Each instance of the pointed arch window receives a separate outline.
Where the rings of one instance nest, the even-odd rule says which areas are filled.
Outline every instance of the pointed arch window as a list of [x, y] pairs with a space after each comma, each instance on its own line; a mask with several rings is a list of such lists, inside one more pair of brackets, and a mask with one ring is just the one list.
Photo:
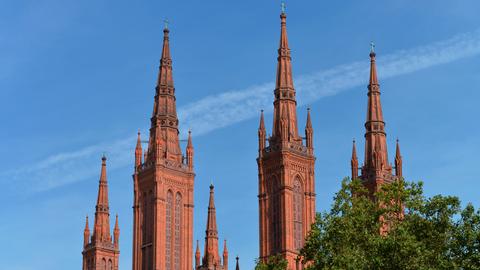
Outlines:
[[293, 210], [294, 232], [294, 244], [296, 250], [300, 250], [303, 246], [304, 237], [303, 230], [303, 202], [304, 198], [302, 186], [300, 179], [297, 176], [294, 181], [293, 192]]
[[272, 239], [270, 241], [271, 246], [271, 250], [276, 253], [281, 251], [281, 213], [280, 198], [280, 194], [279, 190], [280, 190], [279, 184], [276, 178], [272, 177], [271, 181], [270, 190], [270, 205], [271, 231], [271, 235]]
[[166, 254], [165, 258], [166, 270], [171, 270], [171, 254], [172, 232], [172, 223], [173, 201], [173, 194], [170, 190], [167, 192], [166, 209], [166, 230], [165, 235], [166, 239], [165, 250]]
[[181, 255], [181, 229], [182, 223], [181, 225], [182, 213], [182, 195], [179, 193], [177, 193], [175, 203], [175, 211], [174, 224], [175, 234], [174, 238], [175, 242], [174, 247], [174, 270], [180, 270], [180, 265], [181, 265], [180, 261]]
[[107, 267], [106, 260], [104, 257], [101, 262], [101, 264], [100, 269], [103, 270], [107, 270]]

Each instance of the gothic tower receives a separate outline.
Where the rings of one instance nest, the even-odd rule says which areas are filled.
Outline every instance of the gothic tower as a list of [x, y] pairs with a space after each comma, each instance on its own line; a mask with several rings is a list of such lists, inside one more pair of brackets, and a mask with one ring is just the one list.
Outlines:
[[108, 196], [108, 186], [106, 172], [106, 157], [102, 157], [101, 175], [100, 175], [98, 196], [97, 200], [94, 224], [93, 230], [93, 234], [90, 238], [90, 233], [88, 221], [88, 215], [86, 219], [86, 225], [84, 231], [83, 265], [82, 270], [118, 270], [119, 248], [119, 234], [118, 217], [117, 215], [113, 233], [113, 240], [110, 231], [110, 220]]
[[274, 94], [273, 128], [272, 133], [267, 142], [263, 111], [260, 118], [259, 137], [259, 155], [257, 159], [259, 174], [259, 191], [260, 259], [264, 260], [270, 256], [279, 254], [287, 260], [289, 269], [295, 269], [295, 260], [298, 256], [298, 252], [303, 246], [305, 238], [315, 218], [315, 192], [314, 169], [315, 158], [313, 151], [313, 131], [309, 110], [305, 132], [305, 143], [298, 132], [296, 109], [296, 93], [293, 82], [290, 51], [288, 44], [286, 25], [286, 14], [283, 8], [281, 15], [281, 29], [280, 46], [278, 50], [278, 61], [276, 83]]
[[361, 168], [361, 176], [358, 175], [358, 161], [356, 151], [355, 140], [353, 147], [351, 163], [352, 173], [352, 179], [359, 178], [372, 194], [384, 183], [391, 183], [402, 177], [402, 158], [400, 154], [400, 147], [397, 139], [397, 145], [395, 161], [395, 174], [393, 174], [392, 166], [388, 161], [385, 125], [380, 98], [380, 87], [377, 76], [376, 63], [376, 55], [373, 44], [370, 54], [370, 75], [368, 89], [368, 99], [367, 114], [365, 126], [366, 130], [365, 135], [365, 157], [363, 166]]
[[172, 73], [172, 62], [169, 45], [169, 29], [165, 26], [164, 32], [162, 56], [154, 100], [154, 105], [147, 150], [143, 155], [140, 135], [139, 133], [135, 155], [135, 167], [133, 176], [134, 184], [134, 196], [133, 213], [134, 217], [133, 236], [133, 270], [192, 270], [193, 204], [194, 177], [193, 164], [193, 149], [190, 132], [186, 152], [186, 156], [182, 155], [179, 139], [179, 122], [177, 117], [175, 91]]
[[210, 194], [208, 210], [207, 224], [205, 242], [204, 251], [204, 255], [202, 260], [200, 263], [200, 250], [197, 241], [197, 249], [195, 257], [195, 269], [200, 270], [228, 270], [228, 253], [226, 241], [225, 239], [224, 243], [222, 259], [220, 256], [219, 249], [218, 232], [216, 220], [216, 211], [214, 199], [214, 186], [210, 184]]

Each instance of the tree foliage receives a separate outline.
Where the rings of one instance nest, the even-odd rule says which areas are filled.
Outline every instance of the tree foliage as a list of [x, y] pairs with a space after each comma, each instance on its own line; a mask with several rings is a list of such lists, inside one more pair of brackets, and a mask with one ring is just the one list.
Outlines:
[[284, 259], [279, 255], [275, 256], [272, 256], [265, 261], [264, 261], [257, 259], [256, 261], [256, 265], [255, 270], [286, 270], [288, 264], [286, 260]]
[[[457, 197], [439, 195], [429, 198], [424, 195], [422, 183], [408, 183], [401, 181], [383, 186], [375, 195], [372, 201], [372, 197], [359, 181], [346, 179], [342, 183], [342, 189], [336, 194], [331, 210], [318, 215], [301, 253], [307, 269], [437, 269], [480, 269], [480, 214], [470, 203], [462, 210], [460, 202]], [[278, 269], [276, 268], [258, 268], [262, 269]]]

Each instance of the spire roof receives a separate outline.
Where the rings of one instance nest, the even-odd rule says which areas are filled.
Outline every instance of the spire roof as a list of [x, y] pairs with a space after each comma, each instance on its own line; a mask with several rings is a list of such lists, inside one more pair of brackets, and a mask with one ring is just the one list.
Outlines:
[[218, 238], [218, 233], [216, 219], [216, 212], [214, 200], [214, 187], [212, 183], [210, 186], [210, 194], [208, 210], [207, 224], [205, 241], [205, 245], [204, 260], [204, 266], [212, 267], [216, 264], [219, 265], [220, 263], [219, 251]]
[[100, 172], [99, 188], [95, 216], [94, 234], [93, 236], [96, 241], [107, 242], [111, 241], [110, 229], [109, 214], [108, 187], [106, 169], [106, 159], [105, 154], [102, 158], [101, 173]]
[[310, 108], [307, 108], [307, 115], [306, 128], [308, 129], [312, 129], [312, 125], [310, 112]]
[[264, 111], [262, 108], [261, 113], [260, 122], [259, 126], [259, 130], [265, 130], [264, 117]]
[[86, 217], [85, 229], [84, 230], [85, 232], [89, 232], [89, 225], [88, 214]]
[[187, 148], [193, 148], [192, 138], [191, 133], [192, 133], [190, 129], [188, 132], [188, 137]]
[[286, 21], [287, 16], [285, 12], [280, 15], [281, 21], [281, 32], [278, 53], [278, 63], [277, 70], [276, 89], [283, 89], [288, 88], [286, 89], [294, 90], [292, 74], [291, 59], [290, 51], [288, 41]]
[[118, 213], [116, 216], [114, 230], [117, 231], [119, 230], [118, 215]]
[[227, 253], [228, 254], [227, 244], [227, 240], [225, 238], [224, 243], [223, 251], [224, 257]]
[[208, 214], [207, 227], [207, 231], [217, 231], [216, 216], [216, 211], [214, 199], [214, 186], [212, 183], [210, 186], [210, 194], [209, 199]]
[[142, 149], [141, 142], [141, 136], [140, 129], [137, 134], [137, 138], [136, 149], [140, 149], [140, 150]]
[[389, 182], [393, 181], [392, 168], [388, 161], [387, 145], [386, 140], [385, 124], [383, 116], [382, 107], [380, 96], [380, 86], [378, 80], [376, 64], [376, 54], [374, 50], [374, 45], [372, 45], [370, 53], [370, 72], [368, 90], [368, 100], [367, 113], [365, 125], [365, 154], [364, 165], [362, 169], [362, 180], [369, 182], [369, 186], [372, 192], [374, 191], [377, 185], [385, 182]]
[[157, 160], [153, 157], [172, 159], [178, 163], [182, 163], [182, 153], [180, 148], [180, 144], [178, 136], [178, 119], [176, 109], [176, 105], [175, 90], [173, 76], [172, 60], [170, 50], [169, 36], [170, 30], [166, 27], [163, 31], [164, 35], [163, 40], [163, 46], [157, 83], [153, 114], [151, 120], [151, 124], [148, 151], [148, 159]]
[[298, 131], [296, 109], [296, 92], [294, 88], [290, 48], [289, 49], [286, 20], [287, 16], [285, 12], [282, 12], [280, 16], [281, 22], [281, 32], [278, 52], [277, 63], [276, 81], [274, 94], [275, 98], [274, 105], [274, 120], [273, 124], [272, 137], [282, 140], [294, 141], [298, 143], [302, 143], [302, 138], [298, 135]]

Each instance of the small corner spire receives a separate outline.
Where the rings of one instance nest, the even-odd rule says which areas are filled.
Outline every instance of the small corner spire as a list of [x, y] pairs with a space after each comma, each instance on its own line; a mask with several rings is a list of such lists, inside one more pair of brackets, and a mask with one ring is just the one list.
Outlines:
[[190, 128], [188, 131], [188, 135], [187, 148], [191, 148], [193, 147], [192, 140], [192, 132]]
[[309, 106], [307, 109], [307, 117], [306, 128], [310, 128], [310, 129], [312, 128], [311, 117], [310, 112], [311, 110]]
[[259, 130], [265, 130], [264, 117], [264, 111], [265, 110], [261, 109], [260, 121]]
[[89, 219], [87, 214], [86, 216], [85, 231], [89, 231]]
[[117, 230], [119, 229], [118, 216], [118, 214], [116, 214], [116, 217], [114, 229]]
[[353, 140], [352, 152], [351, 163], [351, 170], [352, 180], [354, 180], [358, 178], [358, 167], [359, 169], [356, 147], [356, 142], [354, 138]]
[[225, 254], [223, 255], [228, 254], [227, 244], [227, 240], [225, 238], [224, 240], [224, 246], [223, 250], [224, 249], [223, 253]]

